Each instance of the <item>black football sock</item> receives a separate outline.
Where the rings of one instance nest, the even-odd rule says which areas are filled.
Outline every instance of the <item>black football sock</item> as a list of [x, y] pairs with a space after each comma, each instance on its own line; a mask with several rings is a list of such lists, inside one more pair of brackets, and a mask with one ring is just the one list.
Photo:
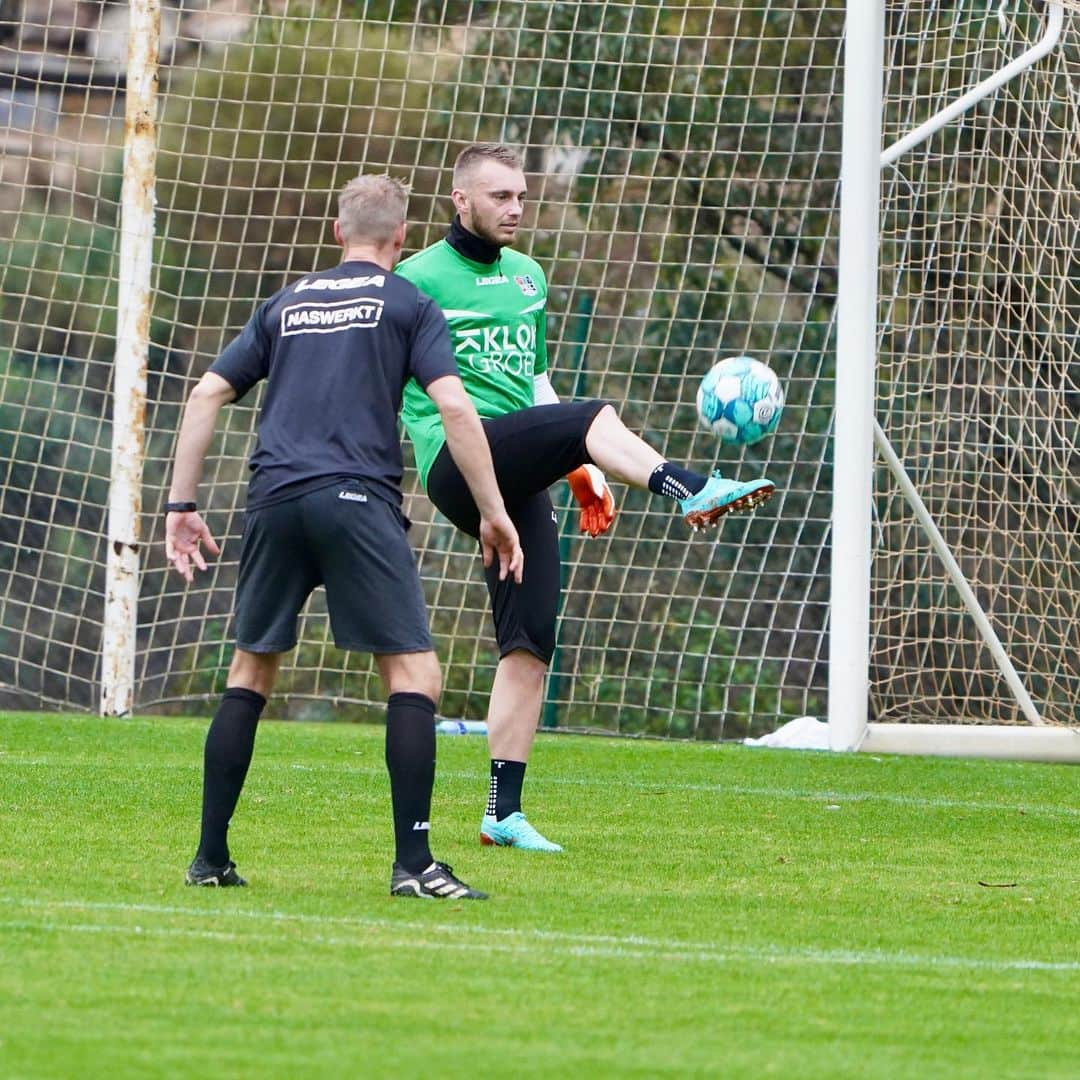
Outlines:
[[526, 767], [526, 762], [498, 759], [492, 759], [487, 814], [501, 821], [511, 814], [521, 810], [521, 794]]
[[396, 862], [411, 873], [419, 873], [434, 861], [429, 847], [430, 811], [435, 772], [436, 752], [434, 701], [421, 693], [400, 692], [390, 695], [388, 700], [385, 754], [390, 780], [395, 837]]
[[700, 492], [706, 486], [707, 478], [669, 462], [663, 462], [649, 475], [648, 486], [650, 491], [673, 499], [682, 500]]
[[220, 867], [229, 862], [227, 831], [244, 783], [252, 757], [257, 726], [266, 701], [262, 694], [243, 688], [230, 688], [225, 691], [207, 733], [204, 750], [204, 772], [201, 835], [197, 855], [214, 867]]

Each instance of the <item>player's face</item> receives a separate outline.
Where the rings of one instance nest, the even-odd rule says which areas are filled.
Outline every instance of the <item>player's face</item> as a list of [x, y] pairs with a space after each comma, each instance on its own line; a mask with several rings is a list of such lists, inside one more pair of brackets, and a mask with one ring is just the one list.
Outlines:
[[480, 162], [469, 177], [465, 188], [454, 190], [454, 201], [464, 227], [481, 238], [500, 247], [512, 244], [522, 218], [526, 193], [526, 185], [523, 172], [499, 162], [490, 160]]

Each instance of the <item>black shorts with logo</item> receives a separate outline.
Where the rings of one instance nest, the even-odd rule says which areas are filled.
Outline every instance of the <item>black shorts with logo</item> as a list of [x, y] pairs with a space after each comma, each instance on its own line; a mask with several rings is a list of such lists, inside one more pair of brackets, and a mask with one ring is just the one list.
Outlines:
[[[525, 558], [523, 580], [519, 586], [511, 578], [499, 581], [497, 561], [485, 570], [500, 656], [522, 648], [549, 664], [554, 651], [561, 581], [558, 523], [547, 488], [577, 467], [593, 463], [585, 447], [585, 437], [596, 416], [608, 404], [600, 399], [533, 407], [482, 421], [489, 443], [496, 477], [508, 511], [518, 531]], [[432, 466], [428, 479], [428, 495], [436, 507], [461, 530], [478, 539], [480, 514], [464, 480], [445, 444]]]
[[426, 609], [414, 555], [405, 536], [409, 524], [400, 510], [358, 479], [340, 479], [327, 486], [247, 512], [236, 592], [236, 639], [239, 649], [257, 653], [283, 652], [295, 647], [297, 618], [312, 590], [324, 584], [333, 636], [338, 648], [384, 655], [432, 650]]

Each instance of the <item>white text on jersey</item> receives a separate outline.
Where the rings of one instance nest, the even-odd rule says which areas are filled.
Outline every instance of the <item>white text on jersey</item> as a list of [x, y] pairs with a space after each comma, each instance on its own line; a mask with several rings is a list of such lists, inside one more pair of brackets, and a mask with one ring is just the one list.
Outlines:
[[534, 375], [537, 336], [535, 323], [523, 322], [513, 327], [504, 325], [475, 328], [464, 328], [451, 324], [455, 354], [460, 362], [479, 372], [504, 372], [509, 374], [530, 376]]
[[334, 291], [368, 287], [383, 287], [385, 283], [385, 275], [374, 275], [349, 278], [337, 278], [313, 279], [303, 278], [296, 284], [294, 292], [298, 293], [306, 290]]
[[474, 352], [492, 353], [525, 350], [534, 352], [536, 347], [536, 325], [531, 322], [523, 322], [514, 327], [506, 325], [472, 328], [453, 327], [455, 340], [455, 351], [459, 353]]
[[286, 306], [281, 313], [281, 336], [314, 333], [332, 333], [355, 328], [373, 328], [379, 324], [383, 309], [383, 300], [373, 298], [357, 298], [330, 303], [307, 302]]

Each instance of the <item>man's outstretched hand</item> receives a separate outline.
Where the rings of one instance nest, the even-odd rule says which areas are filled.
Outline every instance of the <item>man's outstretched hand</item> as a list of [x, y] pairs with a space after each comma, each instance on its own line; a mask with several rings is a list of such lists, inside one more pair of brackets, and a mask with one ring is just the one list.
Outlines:
[[166, 528], [165, 547], [168, 560], [182, 577], [190, 584], [194, 581], [193, 566], [204, 572], [208, 567], [199, 545], [204, 544], [208, 553], [216, 556], [220, 554], [220, 548], [212, 537], [206, 524], [197, 512], [173, 512], [166, 514]]
[[566, 478], [576, 501], [580, 507], [579, 524], [582, 533], [595, 537], [605, 533], [613, 523], [616, 513], [613, 495], [600, 469], [587, 463], [572, 471]]
[[510, 517], [505, 511], [489, 518], [482, 517], [480, 524], [480, 540], [484, 567], [490, 566], [497, 554], [499, 566], [499, 579], [504, 581], [509, 574], [517, 584], [521, 584], [524, 564], [524, 556], [517, 531]]

